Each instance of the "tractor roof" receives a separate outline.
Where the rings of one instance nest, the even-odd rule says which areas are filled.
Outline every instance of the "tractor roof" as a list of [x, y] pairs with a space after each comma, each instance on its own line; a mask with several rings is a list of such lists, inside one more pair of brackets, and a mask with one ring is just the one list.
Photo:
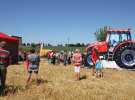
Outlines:
[[109, 29], [108, 32], [125, 32], [128, 33], [126, 32], [130, 33], [131, 31], [131, 29], [129, 28], [125, 29]]

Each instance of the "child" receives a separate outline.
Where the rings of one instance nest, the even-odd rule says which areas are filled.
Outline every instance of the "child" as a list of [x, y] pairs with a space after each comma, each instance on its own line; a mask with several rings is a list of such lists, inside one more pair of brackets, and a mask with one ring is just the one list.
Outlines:
[[103, 71], [102, 70], [103, 66], [101, 60], [103, 57], [101, 55], [98, 60], [97, 58], [96, 65], [96, 77], [99, 78], [103, 78]]
[[82, 60], [82, 57], [79, 49], [76, 49], [74, 54], [73, 55], [72, 62], [73, 60], [74, 66], [74, 70], [76, 79], [74, 80], [80, 80], [80, 68]]

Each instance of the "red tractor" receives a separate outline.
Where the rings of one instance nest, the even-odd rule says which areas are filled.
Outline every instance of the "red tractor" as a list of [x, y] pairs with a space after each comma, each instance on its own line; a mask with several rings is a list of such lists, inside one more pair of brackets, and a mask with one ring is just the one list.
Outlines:
[[92, 43], [87, 46], [85, 52], [86, 50], [86, 55], [85, 64], [90, 66], [94, 65], [98, 57], [98, 56], [102, 56], [107, 60], [111, 60], [115, 61], [117, 65], [118, 65], [122, 68], [126, 68], [131, 69], [135, 68], [135, 41], [132, 40], [131, 35], [130, 29], [109, 29], [107, 32], [106, 41], [104, 41]]

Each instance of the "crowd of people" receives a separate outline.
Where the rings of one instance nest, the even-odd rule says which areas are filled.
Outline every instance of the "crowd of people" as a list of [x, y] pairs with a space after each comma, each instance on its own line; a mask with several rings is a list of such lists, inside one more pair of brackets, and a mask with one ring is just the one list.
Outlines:
[[[81, 54], [79, 49], [76, 49], [75, 52], [67, 52], [66, 50], [63, 52], [58, 52], [52, 51], [48, 52], [47, 57], [48, 63], [51, 64], [58, 64], [63, 63], [64, 66], [68, 66], [67, 65], [72, 63], [74, 67], [75, 79], [76, 81], [80, 80], [80, 73], [81, 65], [82, 65], [84, 60], [84, 56]], [[38, 84], [38, 74], [40, 66], [40, 58], [39, 54], [35, 52], [35, 49], [31, 49], [29, 53], [23, 52], [23, 56], [24, 66], [25, 69], [28, 73], [28, 77], [26, 82], [26, 86], [28, 86], [32, 79], [31, 78], [32, 74], [36, 75], [35, 76], [36, 83]], [[6, 43], [7, 42], [3, 41], [1, 42], [0, 43], [0, 94], [1, 96], [4, 92], [6, 79], [7, 69], [7, 68], [10, 63], [10, 54], [5, 47]], [[103, 73], [102, 68], [103, 68], [102, 63], [102, 57], [98, 56], [96, 62], [95, 61], [95, 66], [93, 66], [93, 75], [97, 77], [98, 78], [103, 77]]]
[[67, 54], [66, 50], [64, 51], [58, 52], [52, 51], [48, 52], [47, 57], [49, 63], [51, 64], [51, 63], [55, 65], [56, 64], [58, 64], [63, 63], [65, 67], [67, 64], [71, 64], [71, 60], [73, 55], [73, 52], [68, 52]]

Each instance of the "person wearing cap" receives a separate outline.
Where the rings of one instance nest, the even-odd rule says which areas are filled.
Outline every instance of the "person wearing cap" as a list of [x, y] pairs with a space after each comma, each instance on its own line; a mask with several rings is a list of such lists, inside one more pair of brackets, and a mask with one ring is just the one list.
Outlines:
[[80, 80], [80, 68], [82, 60], [82, 57], [79, 49], [76, 49], [74, 54], [73, 55], [72, 60], [74, 64], [74, 68], [75, 76], [76, 80]]
[[6, 78], [7, 72], [7, 68], [9, 64], [9, 58], [10, 54], [9, 51], [7, 51], [5, 47], [6, 47], [6, 43], [7, 42], [4, 41], [0, 42], [0, 84], [1, 82], [0, 87], [0, 95], [3, 95], [4, 93]]
[[96, 69], [96, 73], [95, 73], [97, 78], [103, 78], [103, 73], [102, 68], [103, 70], [103, 65], [101, 61], [103, 58], [102, 56], [99, 56], [97, 60], [95, 65]]

